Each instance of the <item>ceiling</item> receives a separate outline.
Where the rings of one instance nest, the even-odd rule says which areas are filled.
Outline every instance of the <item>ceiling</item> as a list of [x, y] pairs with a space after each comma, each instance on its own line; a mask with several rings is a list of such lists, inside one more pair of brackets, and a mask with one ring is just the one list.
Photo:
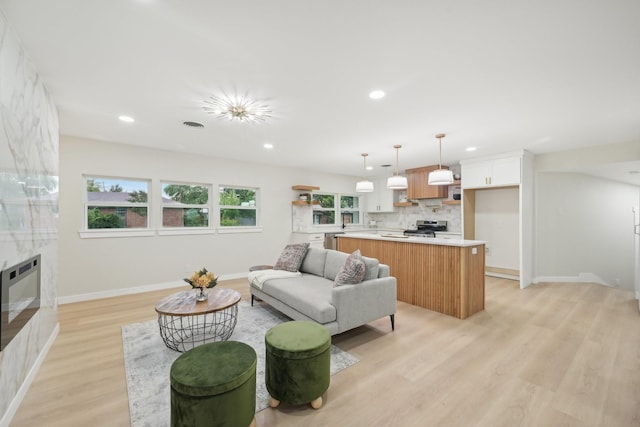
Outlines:
[[[640, 142], [640, 3], [636, 0], [491, 1], [373, 0], [307, 2], [286, 0], [240, 2], [157, 0], [0, 0], [0, 8], [23, 43], [58, 107], [62, 134], [246, 161], [352, 175], [362, 174], [362, 152], [369, 153], [368, 164], [374, 167], [368, 176], [389, 174], [390, 170], [379, 165], [395, 163], [394, 144], [401, 144], [400, 169], [439, 163], [436, 133], [444, 132], [442, 162], [455, 165], [459, 160], [521, 149], [542, 153], [613, 143]], [[209, 116], [203, 109], [203, 101], [213, 94], [246, 94], [270, 106], [274, 116], [264, 124], [235, 123]], [[380, 88], [387, 93], [382, 100], [370, 100], [367, 93]], [[184, 127], [183, 121], [201, 122], [205, 128]], [[120, 123], [118, 115], [135, 117], [135, 123]], [[269, 151], [262, 147], [267, 141], [275, 146]], [[473, 145], [475, 152], [464, 151]]]

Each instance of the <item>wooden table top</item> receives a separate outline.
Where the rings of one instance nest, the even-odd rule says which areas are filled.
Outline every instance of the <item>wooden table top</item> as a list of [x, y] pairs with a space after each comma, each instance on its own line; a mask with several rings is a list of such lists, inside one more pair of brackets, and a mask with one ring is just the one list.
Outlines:
[[190, 316], [210, 313], [226, 309], [238, 303], [242, 297], [237, 291], [227, 288], [215, 287], [213, 288], [206, 288], [205, 292], [208, 296], [208, 300], [200, 302], [196, 301], [196, 297], [199, 293], [199, 289], [194, 289], [180, 292], [170, 295], [164, 298], [157, 303], [155, 309], [157, 313], [174, 316]]

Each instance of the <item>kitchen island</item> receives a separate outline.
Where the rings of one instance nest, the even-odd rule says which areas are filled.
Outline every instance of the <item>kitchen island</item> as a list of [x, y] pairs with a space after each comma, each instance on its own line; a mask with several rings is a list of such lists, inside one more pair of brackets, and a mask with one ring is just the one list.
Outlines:
[[472, 240], [396, 236], [365, 233], [338, 235], [338, 250], [349, 253], [359, 249], [363, 256], [377, 258], [380, 262], [390, 266], [391, 273], [397, 280], [397, 296], [398, 300], [462, 319], [484, 309], [485, 291], [485, 242]]

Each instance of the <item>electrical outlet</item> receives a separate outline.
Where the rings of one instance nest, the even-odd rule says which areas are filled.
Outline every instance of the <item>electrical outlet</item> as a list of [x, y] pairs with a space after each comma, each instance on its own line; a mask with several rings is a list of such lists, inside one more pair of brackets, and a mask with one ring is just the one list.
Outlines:
[[486, 255], [490, 255], [490, 249], [489, 247], [485, 247], [485, 253]]

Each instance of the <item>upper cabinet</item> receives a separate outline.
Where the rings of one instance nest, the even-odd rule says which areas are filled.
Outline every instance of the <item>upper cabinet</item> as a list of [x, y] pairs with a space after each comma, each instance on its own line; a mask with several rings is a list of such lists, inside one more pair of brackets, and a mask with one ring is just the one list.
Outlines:
[[[438, 165], [409, 169], [406, 170], [408, 181], [407, 197], [409, 200], [420, 199], [443, 198], [448, 198], [448, 186], [444, 185], [440, 186], [428, 185], [428, 176], [429, 172], [439, 169]], [[448, 169], [448, 166], [443, 166], [443, 169]]]
[[367, 212], [394, 212], [394, 191], [387, 188], [387, 177], [384, 178], [372, 179], [374, 186], [374, 192], [368, 193], [366, 197], [367, 201]]
[[477, 188], [494, 187], [518, 185], [521, 183], [521, 156], [515, 156], [481, 161], [472, 161], [462, 163], [462, 188]]

